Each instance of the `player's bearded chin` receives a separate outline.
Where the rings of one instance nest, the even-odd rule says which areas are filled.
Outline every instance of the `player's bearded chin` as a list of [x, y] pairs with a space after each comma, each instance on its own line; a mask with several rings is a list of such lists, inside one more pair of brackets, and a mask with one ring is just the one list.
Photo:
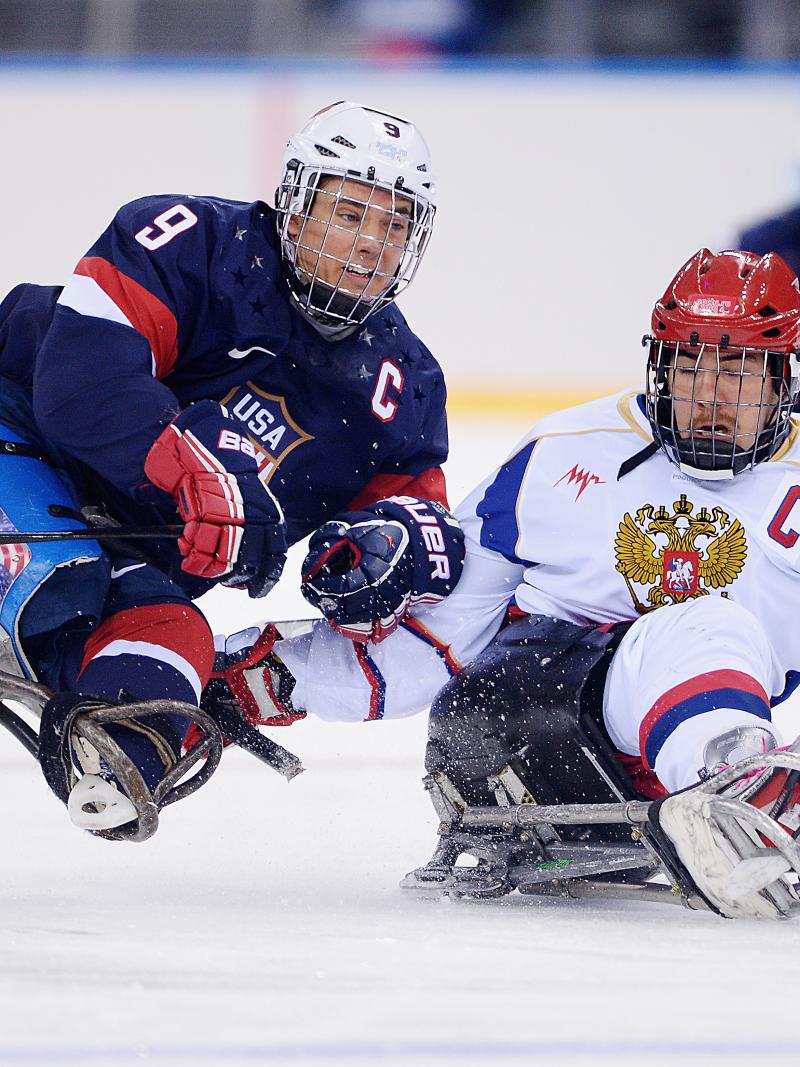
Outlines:
[[677, 437], [683, 451], [689, 454], [692, 465], [700, 469], [715, 469], [721, 460], [732, 461], [737, 452], [744, 453], [752, 449], [755, 439], [753, 434], [739, 434], [734, 438], [733, 428], [725, 421], [712, 423], [707, 412], [703, 411], [691, 412], [691, 402], [676, 401], [675, 406], [689, 409], [688, 426], [681, 428], [682, 419], [677, 418]]
[[764, 434], [772, 433], [778, 408], [774, 387], [770, 385], [772, 399], [764, 403], [768, 413], [766, 419], [761, 419], [761, 403], [748, 405], [743, 402], [718, 402], [712, 405], [697, 403], [689, 399], [673, 398], [673, 412], [676, 435], [680, 449], [696, 468], [710, 470], [718, 468], [721, 462], [726, 465], [737, 457], [751, 455]]

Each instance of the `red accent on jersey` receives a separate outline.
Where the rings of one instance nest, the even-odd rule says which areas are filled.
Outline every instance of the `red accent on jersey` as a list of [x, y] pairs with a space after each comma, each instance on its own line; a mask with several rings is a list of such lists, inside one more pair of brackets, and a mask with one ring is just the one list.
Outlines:
[[177, 321], [173, 313], [161, 300], [109, 262], [99, 257], [85, 257], [77, 264], [74, 273], [92, 278], [120, 310], [132, 325], [149, 343], [156, 364], [156, 377], [161, 379], [167, 376], [174, 368], [178, 358], [177, 343]]
[[375, 475], [356, 497], [350, 503], [344, 511], [357, 511], [379, 500], [395, 495], [412, 496], [427, 500], [435, 500], [449, 510], [444, 473], [440, 467], [427, 469], [419, 475], [393, 475], [381, 474]]
[[793, 548], [800, 537], [800, 532], [792, 528], [788, 530], [783, 529], [794, 508], [800, 500], [800, 486], [794, 485], [788, 491], [768, 526], [768, 533], [770, 537], [785, 548]]
[[700, 551], [676, 550], [664, 549], [662, 559], [662, 589], [665, 593], [692, 596], [696, 593], [699, 585], [700, 557]]
[[385, 693], [385, 683], [367, 654], [365, 645], [354, 641], [353, 648], [360, 667], [371, 688], [369, 712], [363, 721], [374, 721], [383, 718]]
[[403, 628], [410, 631], [432, 648], [439, 656], [451, 676], [458, 674], [464, 668], [452, 653], [450, 646], [445, 644], [430, 631], [417, 619], [411, 616], [406, 616], [400, 624]]
[[600, 484], [605, 484], [605, 480], [594, 474], [579, 467], [576, 463], [572, 468], [557, 481], [553, 486], [556, 487], [567, 478], [569, 485], [578, 484], [579, 487], [575, 499], [577, 501], [585, 490], [591, 485]]
[[190, 663], [197, 673], [202, 687], [208, 682], [213, 668], [214, 656], [213, 636], [207, 622], [198, 610], [188, 605], [168, 603], [134, 608], [116, 613], [103, 621], [88, 637], [85, 647], [81, 672], [94, 657], [113, 642], [119, 640], [147, 642], [172, 651]]
[[668, 795], [668, 791], [660, 782], [652, 770], [648, 769], [641, 757], [617, 752], [616, 758], [628, 776], [635, 791], [641, 796], [647, 799], [656, 800]]

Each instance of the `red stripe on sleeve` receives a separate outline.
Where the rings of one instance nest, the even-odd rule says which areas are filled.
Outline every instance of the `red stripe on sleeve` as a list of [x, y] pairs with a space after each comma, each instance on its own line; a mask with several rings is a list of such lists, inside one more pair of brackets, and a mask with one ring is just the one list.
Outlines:
[[124, 274], [109, 262], [99, 257], [85, 257], [77, 264], [74, 273], [92, 278], [121, 311], [132, 325], [149, 342], [155, 361], [157, 378], [164, 378], [173, 370], [178, 358], [177, 345], [177, 321], [171, 310], [159, 299], [139, 283]]
[[444, 473], [441, 468], [431, 468], [417, 475], [393, 475], [379, 474], [373, 477], [360, 493], [351, 501], [346, 510], [359, 510], [367, 505], [394, 495], [406, 495], [439, 502], [449, 510]]
[[417, 619], [412, 616], [405, 616], [400, 625], [434, 649], [439, 656], [451, 676], [460, 673], [463, 667], [453, 654], [450, 646], [443, 642]]
[[363, 721], [374, 721], [383, 717], [383, 700], [384, 694], [380, 679], [373, 669], [363, 644], [352, 642], [357, 661], [371, 689], [369, 711], [367, 715]]
[[192, 606], [168, 603], [134, 608], [116, 613], [105, 620], [91, 633], [85, 645], [81, 672], [92, 659], [112, 642], [118, 640], [147, 642], [175, 652], [194, 667], [204, 687], [213, 670], [214, 652], [213, 636], [205, 618]]
[[679, 684], [662, 695], [649, 710], [642, 721], [639, 730], [640, 752], [645, 752], [649, 736], [654, 726], [663, 715], [677, 705], [698, 695], [722, 689], [737, 689], [757, 697], [770, 707], [770, 700], [764, 689], [752, 676], [736, 670], [722, 669], [695, 676]]

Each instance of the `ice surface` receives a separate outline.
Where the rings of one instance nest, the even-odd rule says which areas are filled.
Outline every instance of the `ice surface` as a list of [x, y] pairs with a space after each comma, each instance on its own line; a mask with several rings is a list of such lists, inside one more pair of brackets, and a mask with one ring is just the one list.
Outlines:
[[[428, 858], [435, 840], [436, 819], [420, 786], [425, 722], [418, 720], [345, 726], [302, 722], [277, 737], [302, 757], [309, 770], [289, 784], [240, 752], [227, 752], [221, 770], [201, 792], [163, 813], [159, 834], [143, 845], [105, 843], [73, 829], [26, 754], [8, 735], [0, 734], [0, 781], [5, 841], [0, 920], [0, 1064], [119, 1065], [338, 1064], [423, 1065], [477, 1064], [796, 1065], [800, 1060], [797, 1005], [800, 988], [800, 923], [737, 923], [658, 904], [523, 899], [468, 904], [417, 899], [398, 890], [399, 877]], [[451, 483], [455, 499], [493, 464], [524, 428], [464, 422], [454, 427]], [[209, 601], [218, 625], [238, 629], [267, 611], [230, 590]], [[305, 613], [299, 596], [281, 593], [269, 613], [289, 617]]]

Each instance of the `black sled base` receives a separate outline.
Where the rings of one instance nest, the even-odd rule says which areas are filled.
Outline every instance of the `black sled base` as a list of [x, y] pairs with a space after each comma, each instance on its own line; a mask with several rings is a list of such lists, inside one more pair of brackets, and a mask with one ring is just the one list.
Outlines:
[[402, 879], [403, 888], [460, 897], [491, 898], [512, 892], [653, 899], [701, 908], [708, 907], [649, 814], [652, 802], [640, 799], [620, 763], [602, 725], [602, 694], [609, 663], [624, 631], [608, 632], [545, 617], [528, 617], [506, 627], [491, 646], [444, 688], [432, 706], [424, 783], [439, 818], [439, 841], [431, 860]]

